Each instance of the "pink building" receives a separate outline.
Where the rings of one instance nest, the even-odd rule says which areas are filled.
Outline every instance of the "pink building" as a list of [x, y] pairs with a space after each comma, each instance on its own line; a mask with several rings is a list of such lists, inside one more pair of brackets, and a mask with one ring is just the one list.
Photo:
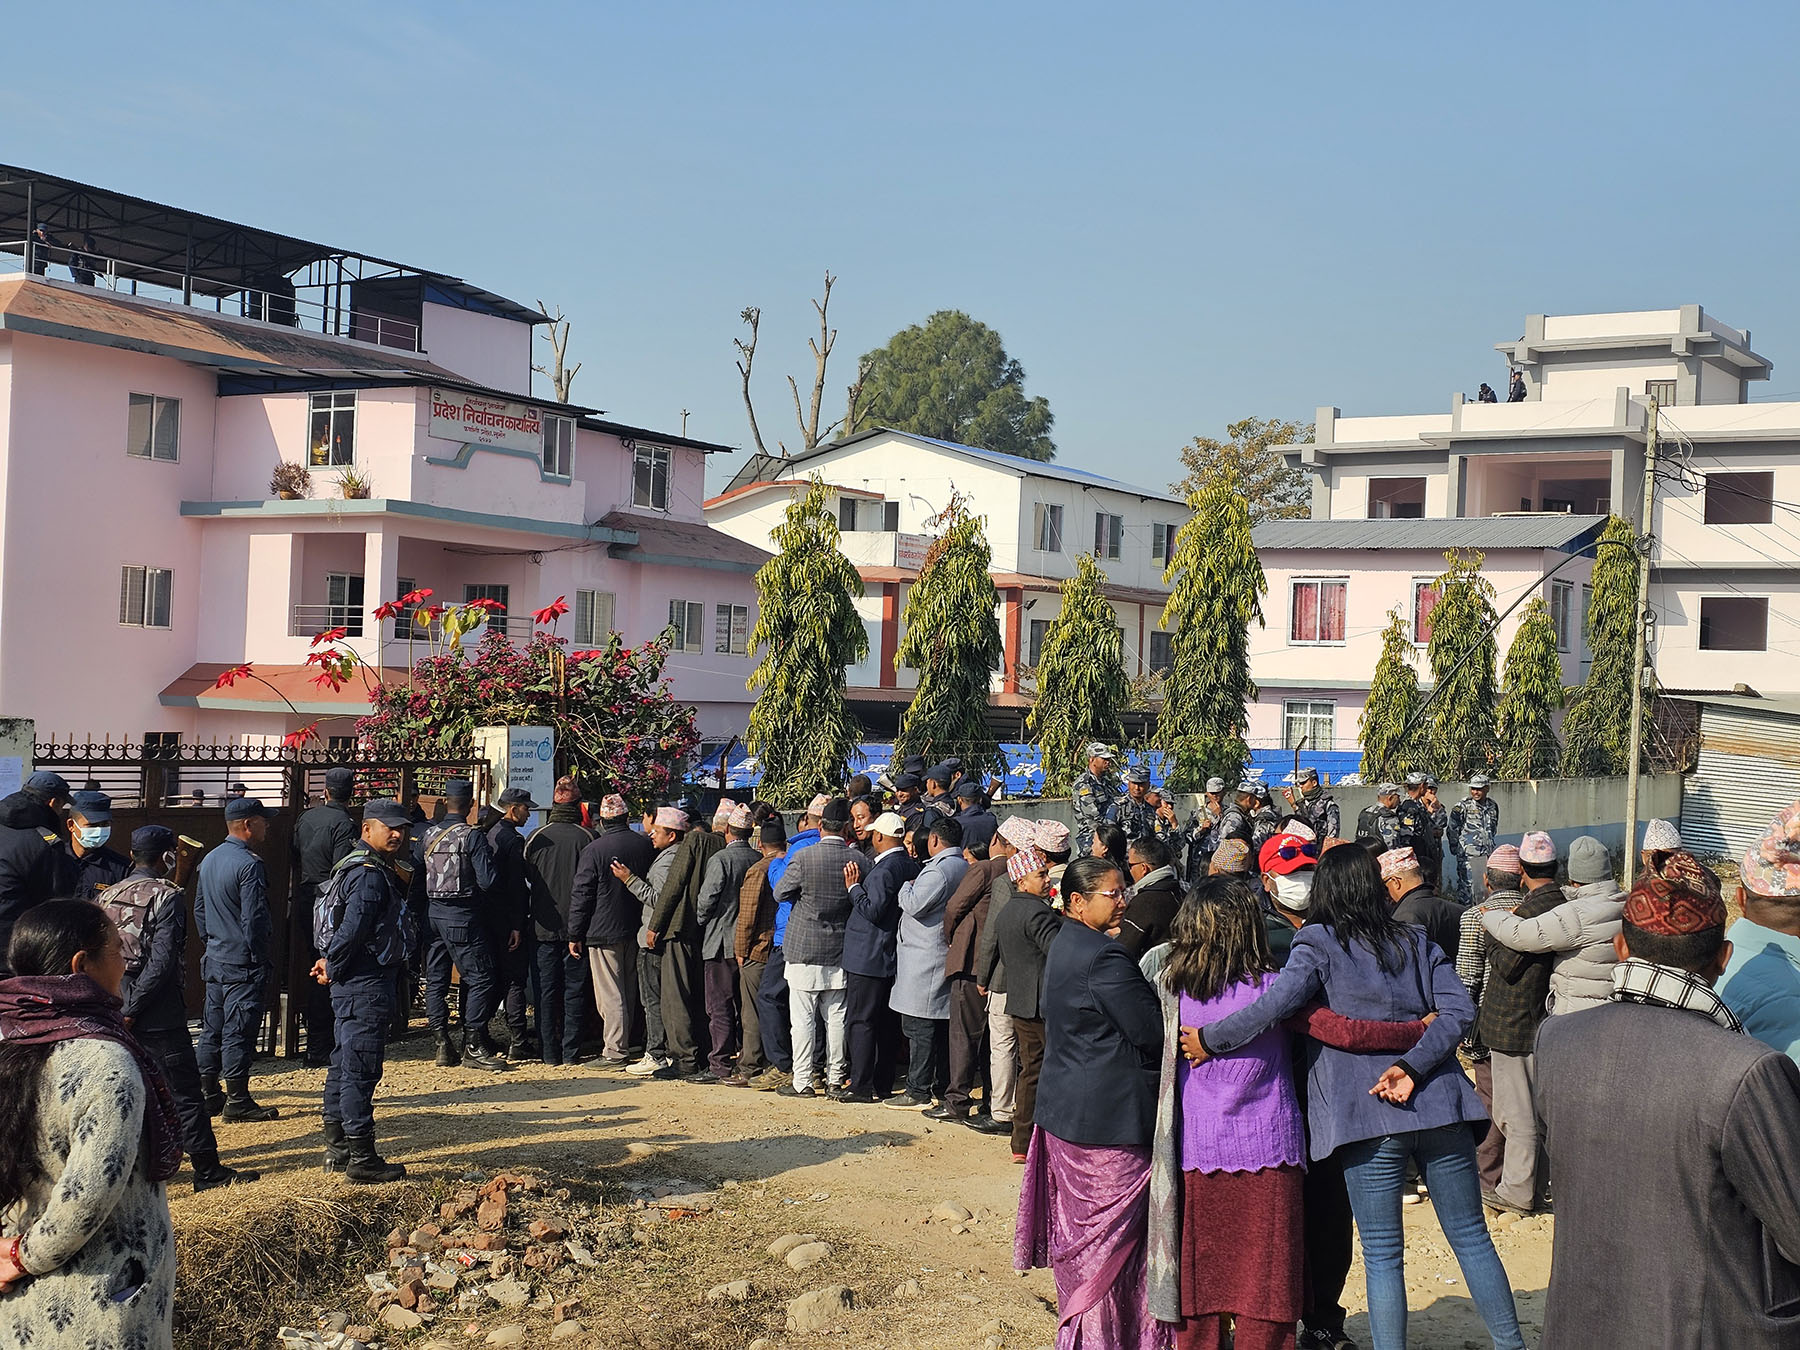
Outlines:
[[1518, 602], [1497, 630], [1498, 670], [1517, 631], [1525, 599], [1543, 597], [1557, 630], [1565, 687], [1580, 683], [1592, 658], [1583, 641], [1594, 558], [1579, 551], [1597, 539], [1607, 517], [1540, 513], [1476, 518], [1313, 519], [1269, 521], [1257, 527], [1254, 536], [1268, 587], [1264, 601], [1265, 627], [1251, 629], [1251, 670], [1260, 694], [1251, 708], [1250, 745], [1293, 749], [1304, 736], [1309, 752], [1354, 751], [1360, 748], [1359, 724], [1391, 611], [1398, 608], [1413, 639], [1414, 666], [1424, 686], [1432, 684], [1426, 653], [1437, 578], [1444, 570], [1447, 549], [1477, 550], [1484, 554], [1483, 574], [1496, 590], [1495, 610], [1503, 613]]
[[[675, 624], [679, 638], [667, 666], [677, 697], [696, 706], [703, 734], [739, 732], [747, 716], [755, 571], [768, 553], [707, 527], [701, 508], [706, 455], [730, 448], [605, 420], [594, 411], [531, 396], [534, 311], [453, 278], [355, 255], [17, 169], [0, 169], [0, 271], [0, 359], [0, 711], [35, 718], [41, 733], [273, 736], [322, 716], [321, 734], [347, 736], [364, 704], [359, 690], [320, 695], [303, 664], [314, 633], [339, 625], [369, 665], [405, 666], [409, 644], [403, 621], [376, 621], [374, 608], [418, 586], [453, 604], [488, 597], [505, 607], [492, 621], [517, 641], [530, 635], [530, 612], [564, 596], [572, 609], [558, 630], [578, 647], [604, 644], [609, 629], [638, 644]], [[218, 672], [251, 661], [298, 704], [302, 718], [251, 682], [214, 690]], [[305, 466], [312, 496], [281, 500], [269, 485], [281, 463]], [[343, 496], [346, 471], [369, 481], [367, 497]], [[27, 238], [39, 221], [53, 244]]]

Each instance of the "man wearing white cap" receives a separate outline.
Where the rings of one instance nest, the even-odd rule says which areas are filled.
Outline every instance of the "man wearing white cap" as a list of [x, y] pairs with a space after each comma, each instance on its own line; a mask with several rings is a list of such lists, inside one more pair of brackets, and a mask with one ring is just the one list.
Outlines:
[[735, 937], [742, 884], [751, 867], [760, 859], [759, 850], [749, 842], [752, 826], [751, 808], [746, 804], [722, 803], [732, 808], [714, 819], [723, 829], [728, 843], [707, 861], [695, 913], [701, 929], [702, 981], [710, 1035], [709, 1059], [706, 1069], [689, 1080], [698, 1084], [726, 1079], [733, 1073], [733, 1059], [739, 1046], [738, 969], [735, 957]]
[[1640, 858], [1641, 864], [1640, 873], [1659, 873], [1663, 862], [1669, 854], [1682, 849], [1682, 841], [1677, 827], [1670, 821], [1663, 819], [1651, 819], [1646, 826]]
[[646, 1017], [646, 1052], [643, 1059], [629, 1065], [626, 1072], [642, 1077], [668, 1073], [674, 1063], [667, 1046], [668, 1030], [662, 1014], [662, 958], [654, 943], [657, 935], [650, 925], [659, 895], [669, 881], [683, 836], [690, 823], [685, 813], [675, 806], [662, 806], [653, 811], [648, 834], [656, 853], [646, 876], [638, 876], [626, 862], [616, 857], [608, 865], [613, 877], [628, 887], [640, 903], [642, 923], [639, 931], [638, 986]]
[[892, 1088], [901, 1034], [898, 1015], [889, 1007], [896, 971], [900, 887], [918, 875], [918, 865], [904, 850], [905, 821], [889, 810], [873, 818], [866, 833], [873, 863], [865, 875], [856, 861], [846, 862], [843, 870], [852, 909], [846, 923], [842, 961], [846, 983], [845, 997], [849, 1083], [830, 1094], [834, 1100], [868, 1104], [884, 1099]]

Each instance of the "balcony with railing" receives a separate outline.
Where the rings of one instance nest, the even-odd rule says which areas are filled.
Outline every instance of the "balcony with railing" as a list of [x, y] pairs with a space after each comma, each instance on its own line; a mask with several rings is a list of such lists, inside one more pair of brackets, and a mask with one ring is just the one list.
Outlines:
[[[379, 635], [383, 644], [412, 642], [424, 646], [444, 639], [445, 633], [441, 618], [429, 623], [421, 622], [416, 613], [379, 621], [374, 618], [372, 610], [358, 605], [304, 603], [290, 606], [289, 636], [311, 638], [328, 631], [343, 629], [346, 639], [360, 639]], [[465, 646], [472, 646], [493, 633], [499, 633], [515, 645], [525, 646], [535, 630], [531, 614], [490, 613], [484, 621], [461, 638]]]

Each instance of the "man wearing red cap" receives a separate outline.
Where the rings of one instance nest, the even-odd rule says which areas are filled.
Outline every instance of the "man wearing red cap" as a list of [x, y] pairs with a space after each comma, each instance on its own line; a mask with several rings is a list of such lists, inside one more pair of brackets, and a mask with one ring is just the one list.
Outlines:
[[1705, 1350], [1793, 1347], [1800, 1339], [1800, 1215], [1800, 1070], [1790, 1058], [1749, 1037], [1712, 987], [1731, 955], [1720, 882], [1689, 854], [1674, 851], [1659, 874], [1645, 875], [1627, 900], [1609, 1004], [1545, 1021], [1537, 1040], [1539, 1098], [1558, 1208], [1542, 1347], [1695, 1347]]

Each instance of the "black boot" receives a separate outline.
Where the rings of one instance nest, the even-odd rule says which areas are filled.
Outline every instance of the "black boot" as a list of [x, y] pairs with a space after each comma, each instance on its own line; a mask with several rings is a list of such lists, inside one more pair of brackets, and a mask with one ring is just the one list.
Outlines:
[[328, 1173], [345, 1171], [348, 1159], [348, 1152], [345, 1133], [341, 1122], [327, 1118], [323, 1120], [323, 1130], [325, 1142], [324, 1169]]
[[225, 1097], [217, 1074], [210, 1073], [203, 1075], [203, 1102], [209, 1117], [218, 1117], [223, 1109], [225, 1102]]
[[477, 1030], [469, 1030], [465, 1034], [463, 1051], [460, 1062], [463, 1067], [480, 1069], [491, 1072], [506, 1072], [509, 1067], [505, 1060], [500, 1058], [486, 1036]]
[[258, 1122], [276, 1120], [280, 1114], [276, 1108], [264, 1106], [256, 1102], [250, 1094], [247, 1078], [230, 1080], [226, 1085], [225, 1099], [221, 1116], [225, 1121], [244, 1122]]
[[405, 1178], [406, 1170], [403, 1165], [385, 1162], [376, 1151], [373, 1133], [345, 1136], [348, 1159], [345, 1174], [349, 1181], [361, 1184], [377, 1184], [397, 1181]]
[[215, 1152], [192, 1158], [193, 1186], [196, 1193], [220, 1187], [253, 1182], [259, 1179], [261, 1173], [247, 1169], [236, 1169], [223, 1165]]
[[435, 1064], [440, 1067], [454, 1067], [458, 1065], [460, 1056], [448, 1028], [434, 1030], [436, 1051]]

